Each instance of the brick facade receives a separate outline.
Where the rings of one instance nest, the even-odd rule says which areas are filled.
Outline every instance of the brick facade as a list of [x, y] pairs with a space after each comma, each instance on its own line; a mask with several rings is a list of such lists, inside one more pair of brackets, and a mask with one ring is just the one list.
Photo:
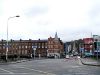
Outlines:
[[[32, 57], [32, 54], [34, 57], [33, 53], [34, 55], [33, 46], [36, 46], [36, 51], [35, 56], [39, 56], [40, 53], [41, 57], [46, 57], [47, 55], [47, 40], [39, 40], [41, 39], [37, 40], [30, 40], [32, 39], [27, 40], [23, 40], [19, 39], [21, 40], [10, 40], [9, 42], [8, 53], [7, 51], [8, 58], [10, 58], [17, 57], [15, 58], [20, 57], [29, 57], [27, 58]], [[6, 40], [1, 40], [0, 43], [0, 58], [1, 58], [5, 59], [6, 53]]]
[[[64, 46], [61, 40], [60, 41], [60, 37], [59, 39], [56, 32], [55, 38], [50, 37], [50, 38], [47, 39], [49, 40], [39, 40], [41, 39], [37, 40], [30, 40], [32, 39], [26, 40], [21, 40], [23, 39], [17, 40], [10, 40], [8, 43], [9, 47], [8, 45], [8, 50], [7, 54], [8, 58], [23, 58], [24, 57], [29, 58], [33, 56], [34, 58], [34, 56], [37, 57], [41, 56], [42, 57], [53, 56], [60, 57], [61, 55], [64, 51]], [[0, 43], [0, 58], [1, 58], [5, 59], [6, 55], [6, 46], [7, 48], [6, 44], [7, 44], [6, 40], [1, 40]], [[34, 49], [35, 46], [35, 51]]]
[[61, 40], [60, 41], [60, 37], [59, 39], [56, 32], [55, 37], [55, 38], [50, 37], [49, 39], [48, 37], [48, 49], [47, 56], [50, 57], [54, 57], [57, 58], [55, 57], [60, 58], [61, 55], [64, 51], [64, 46]]

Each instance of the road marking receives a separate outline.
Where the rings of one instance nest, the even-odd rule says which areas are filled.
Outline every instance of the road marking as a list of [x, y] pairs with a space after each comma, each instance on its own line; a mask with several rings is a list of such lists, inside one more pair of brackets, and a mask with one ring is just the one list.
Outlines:
[[78, 63], [79, 65], [83, 65], [79, 56], [76, 58], [78, 59]]
[[1, 68], [0, 69], [1, 70], [2, 70], [11, 74], [15, 74], [14, 73], [5, 69]]
[[81, 66], [71, 66], [71, 68], [79, 68]]
[[52, 73], [51, 73], [39, 70], [29, 68], [25, 67], [19, 67], [17, 68], [22, 68], [35, 71], [38, 72], [49, 75], [57, 75]]

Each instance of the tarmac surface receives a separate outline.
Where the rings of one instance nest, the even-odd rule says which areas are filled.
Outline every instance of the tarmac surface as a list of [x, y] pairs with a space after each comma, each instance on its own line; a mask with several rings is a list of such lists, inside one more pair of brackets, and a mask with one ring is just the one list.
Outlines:
[[[44, 59], [36, 60], [38, 59], [34, 60], [29, 60], [31, 61], [27, 60], [14, 62], [11, 62], [3, 64], [0, 65], [0, 75], [100, 75], [100, 67], [96, 66], [92, 66], [84, 65], [81, 63], [80, 59], [79, 59], [76, 57], [71, 57], [68, 59]], [[84, 63], [84, 59], [82, 59], [83, 61]]]

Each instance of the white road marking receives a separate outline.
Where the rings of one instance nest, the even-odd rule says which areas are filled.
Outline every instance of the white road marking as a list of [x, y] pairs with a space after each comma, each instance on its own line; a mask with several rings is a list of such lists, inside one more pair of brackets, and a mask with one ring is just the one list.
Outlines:
[[71, 68], [79, 68], [81, 66], [71, 66]]
[[48, 75], [57, 75], [52, 73], [51, 73], [39, 70], [29, 68], [20, 66], [21, 67], [16, 66], [19, 68], [22, 68], [35, 71], [38, 72]]
[[14, 73], [5, 69], [1, 68], [0, 69], [1, 70], [2, 70], [9, 73], [10, 74], [14, 74]]
[[79, 65], [83, 65], [79, 56], [76, 58], [78, 59], [78, 63]]

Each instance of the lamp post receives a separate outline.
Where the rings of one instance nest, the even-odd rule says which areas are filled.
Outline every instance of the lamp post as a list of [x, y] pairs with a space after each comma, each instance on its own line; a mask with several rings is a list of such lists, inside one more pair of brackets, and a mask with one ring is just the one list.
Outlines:
[[8, 24], [9, 20], [16, 17], [21, 17], [18, 15], [11, 17], [8, 18], [7, 23], [7, 39], [6, 50], [6, 63], [8, 59]]

